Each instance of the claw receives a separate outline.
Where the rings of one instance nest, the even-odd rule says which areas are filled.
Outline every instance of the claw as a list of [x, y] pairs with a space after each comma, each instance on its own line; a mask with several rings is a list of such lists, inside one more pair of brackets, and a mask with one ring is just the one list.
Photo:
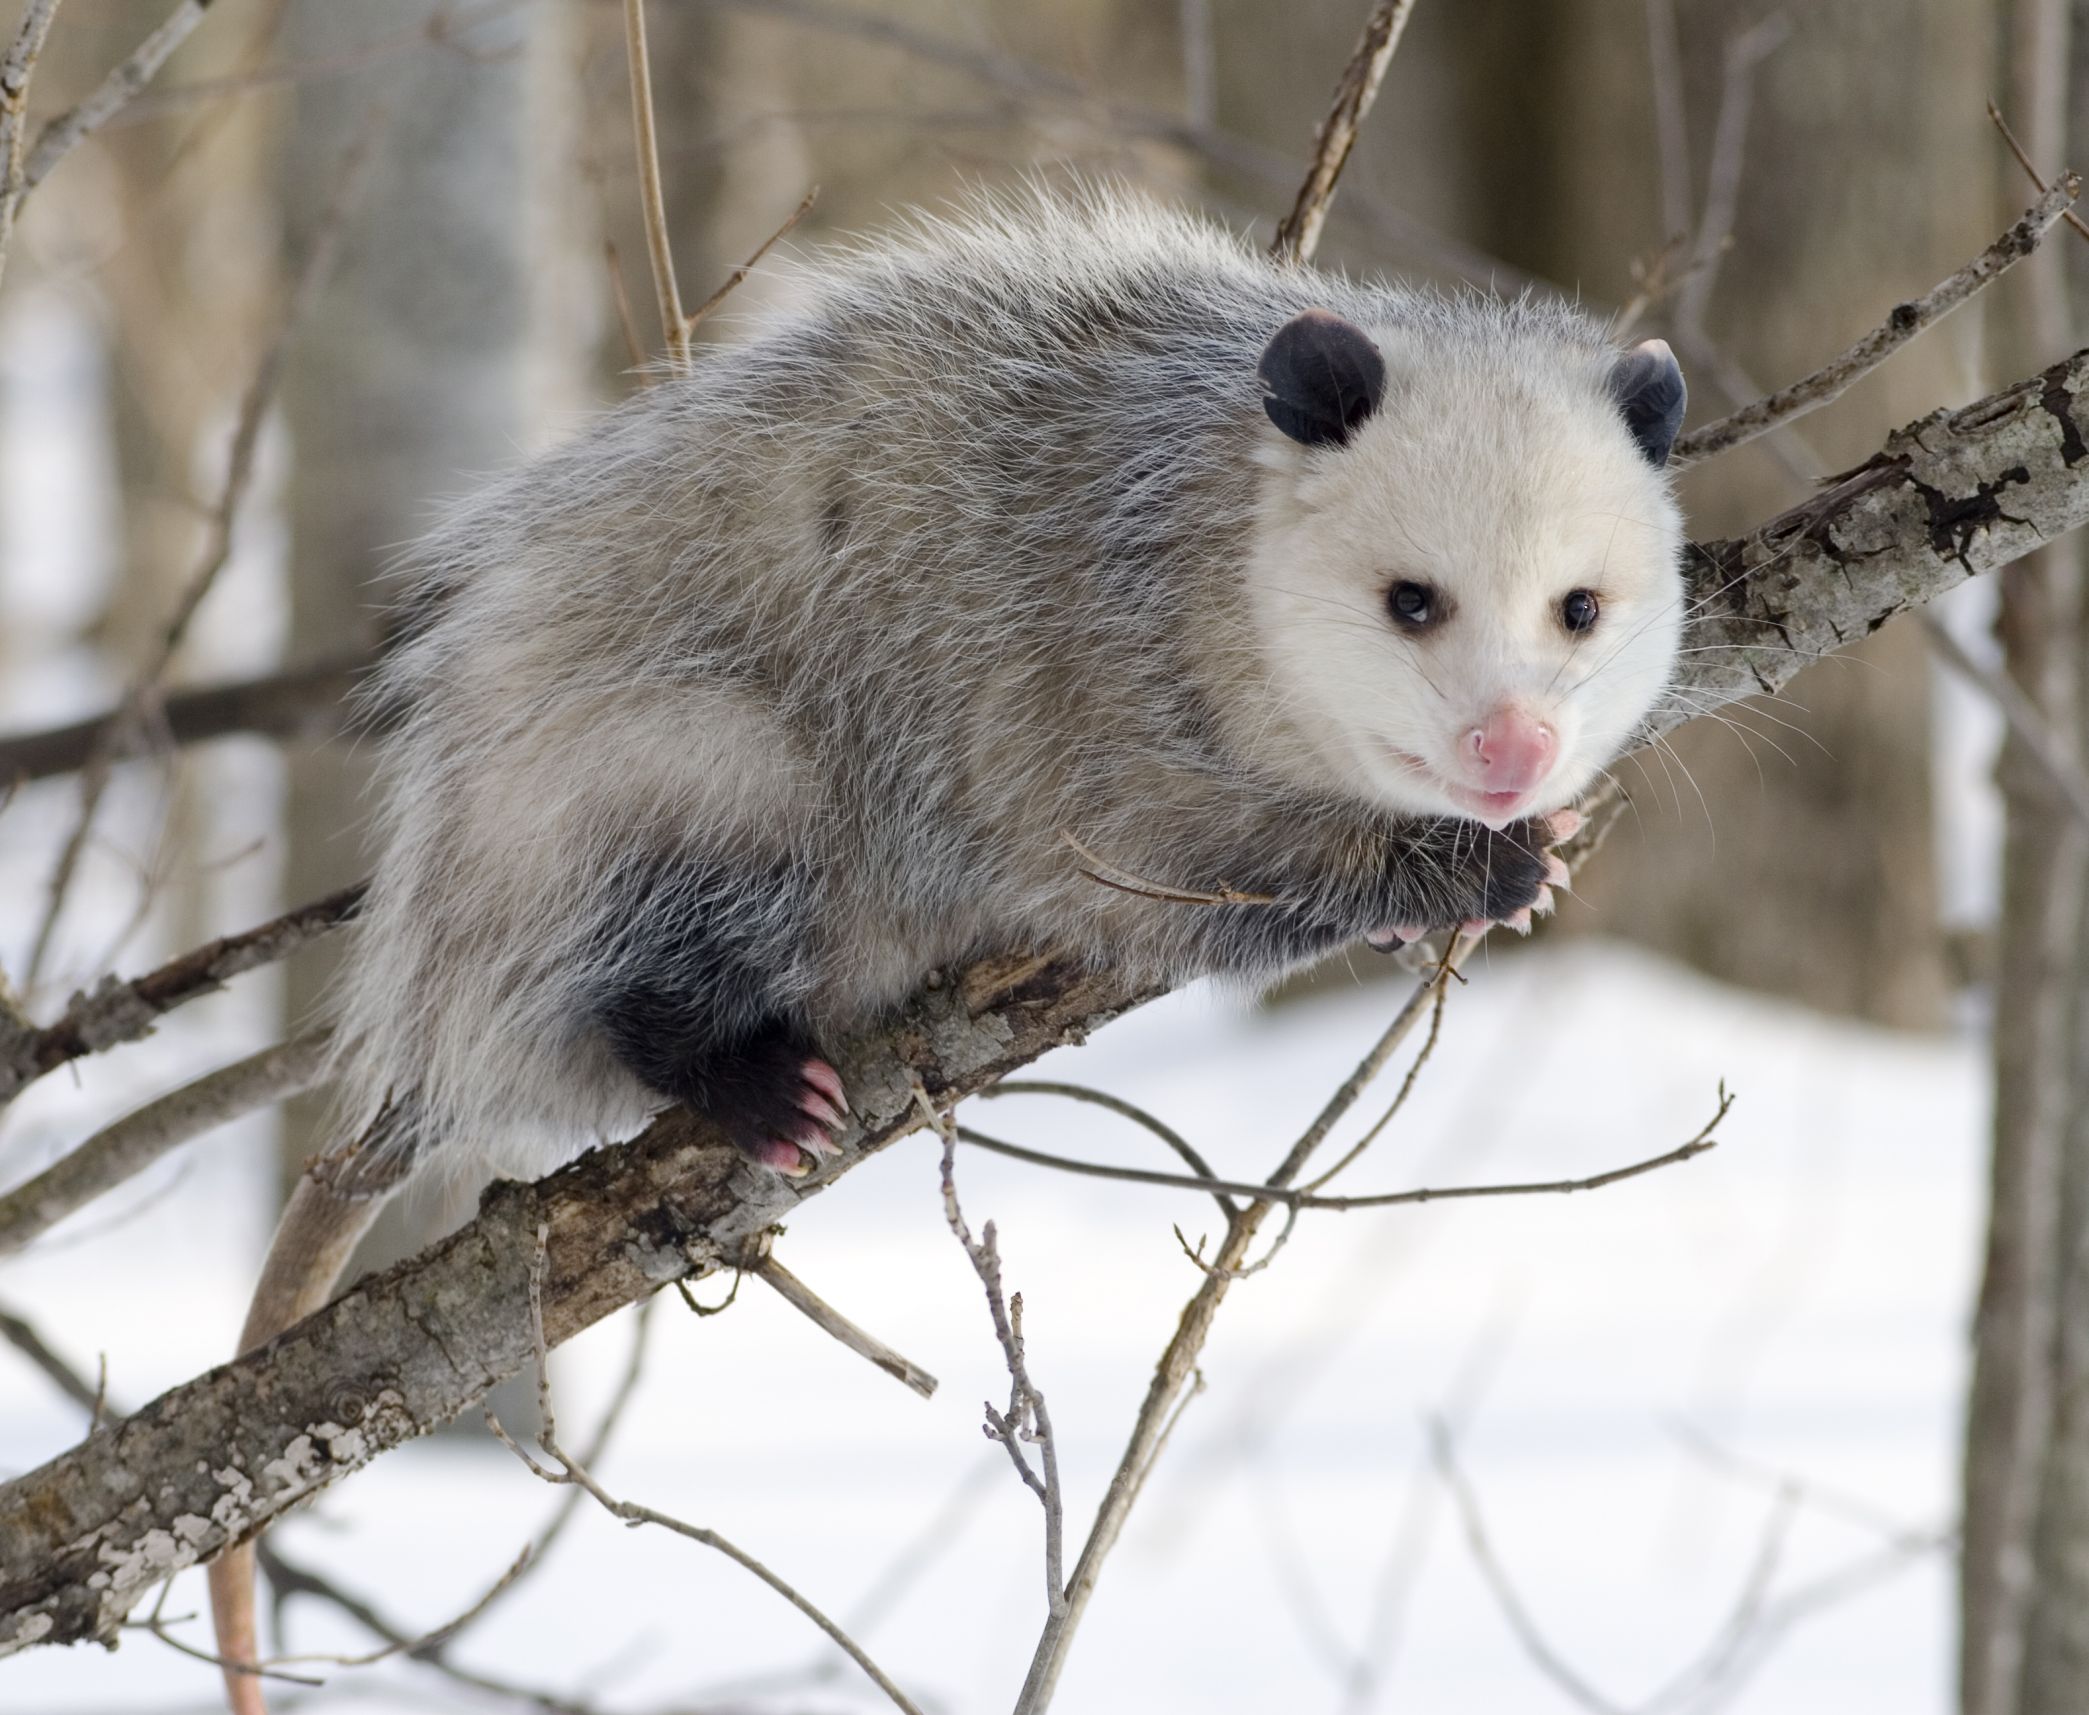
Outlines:
[[843, 1116], [851, 1112], [842, 1081], [834, 1069], [823, 1060], [815, 1058], [806, 1061], [800, 1071], [802, 1080], [828, 1098]]
[[815, 1119], [796, 1128], [791, 1135], [791, 1140], [797, 1148], [814, 1156], [824, 1157], [840, 1153], [840, 1145], [829, 1133], [824, 1124]]
[[799, 1096], [796, 1103], [800, 1110], [823, 1125], [838, 1130], [845, 1125], [845, 1113], [825, 1092], [809, 1085]]
[[794, 1143], [780, 1139], [767, 1139], [753, 1150], [753, 1157], [758, 1163], [790, 1178], [803, 1178], [810, 1170], [810, 1163]]

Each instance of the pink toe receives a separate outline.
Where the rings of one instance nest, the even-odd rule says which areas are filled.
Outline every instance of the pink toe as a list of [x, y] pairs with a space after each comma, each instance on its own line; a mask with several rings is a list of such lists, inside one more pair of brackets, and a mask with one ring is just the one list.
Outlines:
[[1582, 813], [1575, 809], [1570, 808], [1555, 812], [1547, 819], [1555, 840], [1565, 840], [1573, 838], [1580, 831], [1584, 821]]
[[1461, 926], [1461, 932], [1472, 936], [1484, 936], [1492, 926], [1491, 921], [1478, 919], [1468, 919]]
[[845, 1123], [843, 1113], [826, 1094], [809, 1086], [798, 1096], [797, 1105], [801, 1111], [825, 1125], [838, 1129]]
[[837, 1072], [825, 1061], [814, 1058], [804, 1063], [800, 1074], [803, 1081], [826, 1096], [844, 1116], [850, 1112], [844, 1086]]
[[1552, 888], [1548, 886], [1541, 886], [1531, 906], [1525, 914], [1547, 915], [1551, 913], [1555, 906], [1555, 898]]
[[1502, 920], [1504, 925], [1520, 935], [1526, 935], [1530, 932], [1532, 924], [1532, 909], [1527, 907], [1511, 914]]
[[780, 1139], [768, 1139], [759, 1144], [752, 1153], [756, 1161], [786, 1176], [796, 1178], [805, 1176], [810, 1171], [810, 1164], [794, 1143]]
[[1545, 882], [1555, 886], [1566, 886], [1572, 877], [1564, 861], [1554, 854], [1547, 854], [1545, 870]]

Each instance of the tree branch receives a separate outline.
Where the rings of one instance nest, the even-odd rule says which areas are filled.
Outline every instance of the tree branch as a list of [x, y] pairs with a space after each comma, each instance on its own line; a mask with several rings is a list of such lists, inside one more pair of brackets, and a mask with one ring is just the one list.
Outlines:
[[[368, 1280], [267, 1347], [183, 1385], [0, 1491], [0, 1655], [36, 1643], [108, 1639], [133, 1604], [169, 1572], [213, 1556], [384, 1452], [448, 1420], [533, 1359], [528, 1268], [540, 1225], [547, 1236], [543, 1323], [553, 1345], [671, 1280], [747, 1263], [769, 1226], [919, 1122], [913, 1077], [941, 1109], [1150, 998], [1113, 976], [1034, 958], [980, 967], [920, 995], [896, 1025], [852, 1042], [840, 1057], [863, 1127], [842, 1159], [803, 1183], [751, 1169], [707, 1125], [674, 1111], [632, 1142], [597, 1151], [533, 1186], [496, 1185], [471, 1224], [419, 1256]], [[1993, 570], [2089, 519], [2089, 447], [2076, 425], [2077, 396], [2089, 383], [2088, 351], [1968, 407], [1937, 413], [1893, 435], [1874, 459], [1745, 538], [1693, 546], [1687, 562], [1693, 644], [1677, 694], [1655, 724], [1665, 730], [1702, 708], [1778, 689], [1811, 662], [1978, 573]]]
[[[371, 663], [363, 657], [346, 657], [277, 670], [260, 676], [175, 691], [165, 695], [156, 711], [154, 743], [179, 747], [237, 734], [318, 739], [340, 736], [351, 728], [350, 700]], [[37, 731], [0, 736], [0, 782], [35, 781], [85, 768], [120, 710], [113, 710], [79, 721]]]
[[362, 905], [366, 884], [358, 883], [258, 926], [208, 943], [128, 982], [108, 975], [93, 990], [77, 993], [59, 1019], [12, 1042], [0, 1042], [0, 1107], [13, 1099], [28, 1083], [77, 1058], [147, 1036], [163, 1014], [220, 989], [231, 977], [277, 960], [352, 920]]
[[1817, 371], [1729, 415], [1678, 438], [1673, 450], [1677, 460], [1694, 461], [1731, 449], [1831, 403], [1908, 342], [1979, 293], [1985, 286], [2038, 249], [2051, 227], [2070, 211], [2081, 189], [2081, 179], [2070, 173], [2050, 189], [1986, 250], [1920, 297], [1896, 305], [1887, 320]]

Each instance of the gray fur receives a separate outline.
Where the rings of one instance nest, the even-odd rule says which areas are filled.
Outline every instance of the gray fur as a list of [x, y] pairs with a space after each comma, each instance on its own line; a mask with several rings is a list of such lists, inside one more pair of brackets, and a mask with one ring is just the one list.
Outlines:
[[[1322, 730], [1349, 710], [1431, 757], [1400, 697], [1437, 695], [1457, 728], [1456, 683], [1497, 671], [1371, 633], [1372, 593], [1290, 543], [1325, 527], [1391, 564], [1422, 559], [1476, 611], [1493, 578], [1543, 614], [1537, 574], [1561, 500], [1591, 485], [1558, 442], [1619, 486], [1590, 538], [1624, 594], [1609, 657], [1493, 638], [1484, 660], [1528, 670], [1584, 736], [1558, 802], [1613, 756], [1658, 696], [1673, 663], [1677, 521], [1605, 389], [1616, 348], [1564, 306], [1427, 296], [1270, 264], [1215, 229], [1112, 193], [1000, 203], [801, 266], [789, 305], [687, 378], [663, 382], [459, 508], [416, 553], [415, 629], [384, 681], [406, 718], [385, 759], [384, 849], [344, 995], [341, 1068], [351, 1124], [393, 1101], [399, 1149], [534, 1175], [661, 1105], [608, 1051], [592, 1013], [606, 968], [653, 930], [617, 883], [637, 865], [684, 857], [703, 866], [744, 943], [764, 948], [772, 999], [821, 1038], [873, 1019], [934, 968], [998, 949], [1049, 944], [1171, 982], [1214, 972], [1252, 984], [1382, 924], [1456, 922], [1526, 837], [1459, 820], [1431, 786], [1390, 787]], [[1287, 444], [1265, 418], [1256, 362], [1276, 329], [1310, 306], [1367, 328], [1390, 360], [1386, 402], [1348, 449]], [[1268, 891], [1278, 905], [1184, 906], [1097, 886], [1061, 835], [1166, 889]], [[1442, 469], [1427, 494], [1345, 490], [1373, 457]]]

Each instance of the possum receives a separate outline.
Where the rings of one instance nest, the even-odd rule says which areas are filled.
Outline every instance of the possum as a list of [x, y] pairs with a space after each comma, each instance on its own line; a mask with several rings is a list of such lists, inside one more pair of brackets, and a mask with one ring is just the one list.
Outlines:
[[[1211, 975], [1253, 987], [1360, 940], [1385, 948], [1439, 927], [1529, 922], [1565, 875], [1548, 848], [1573, 826], [1572, 802], [1640, 733], [1672, 677], [1683, 619], [1680, 518], [1664, 465], [1684, 412], [1683, 376], [1658, 340], [1622, 351], [1599, 324], [1562, 302], [1426, 293], [1270, 262], [1216, 227], [1111, 190], [993, 200], [787, 266], [784, 294], [742, 343], [710, 352], [455, 510], [412, 555], [411, 615], [378, 692], [398, 718], [382, 761], [381, 851], [339, 1003], [334, 1073], [348, 1145], [315, 1162], [287, 1210], [242, 1342], [249, 1349], [324, 1303], [370, 1210], [407, 1173], [430, 1165], [532, 1178], [676, 1102], [703, 1113], [756, 1162], [795, 1176], [838, 1147], [848, 1096], [822, 1049], [896, 1009], [930, 970], [1037, 947], [1163, 985]], [[213, 1567], [223, 1656], [254, 1660], [249, 1550]], [[260, 1709], [256, 1679], [228, 1671], [236, 1708]], [[1133, 885], [1098, 886], [1093, 859]]]

